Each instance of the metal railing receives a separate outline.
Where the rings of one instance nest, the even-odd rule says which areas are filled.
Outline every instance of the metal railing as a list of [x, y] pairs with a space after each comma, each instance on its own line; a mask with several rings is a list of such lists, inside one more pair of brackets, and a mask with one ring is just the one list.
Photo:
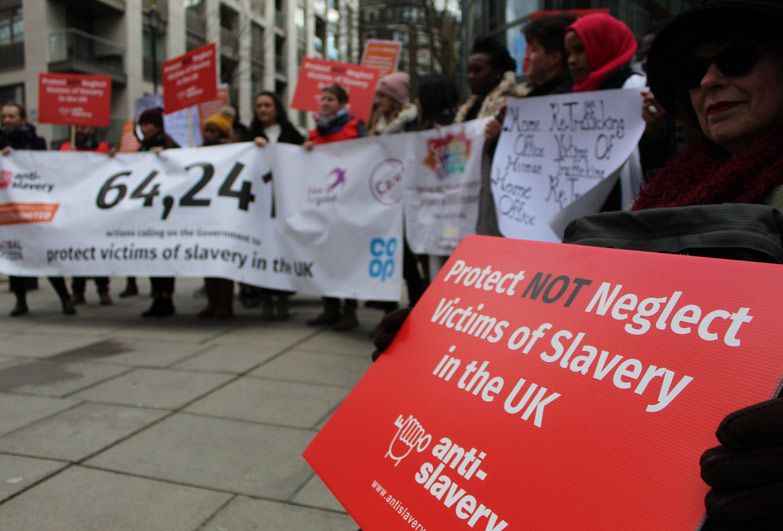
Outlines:
[[76, 29], [66, 29], [49, 34], [49, 50], [50, 62], [81, 61], [109, 70], [124, 74], [124, 56], [125, 52], [123, 47], [110, 41]]

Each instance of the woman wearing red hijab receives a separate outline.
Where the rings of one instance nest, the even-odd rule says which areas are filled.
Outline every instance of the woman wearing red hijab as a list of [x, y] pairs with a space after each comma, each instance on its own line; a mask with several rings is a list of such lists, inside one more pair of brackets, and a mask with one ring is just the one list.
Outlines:
[[637, 44], [635, 37], [627, 25], [610, 15], [597, 13], [584, 16], [567, 28], [565, 38], [565, 47], [568, 54], [568, 65], [574, 82], [572, 92], [578, 92], [619, 88], [642, 88], [645, 84], [644, 76], [632, 72], [629, 64], [636, 54]]

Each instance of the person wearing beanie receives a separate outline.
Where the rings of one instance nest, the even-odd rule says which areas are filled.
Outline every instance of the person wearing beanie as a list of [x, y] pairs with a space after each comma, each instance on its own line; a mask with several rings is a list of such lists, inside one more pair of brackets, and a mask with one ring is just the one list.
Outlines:
[[[200, 318], [226, 319], [233, 316], [233, 300], [234, 284], [233, 280], [216, 277], [205, 277], [204, 282], [204, 288], [207, 299], [207, 306], [196, 315]], [[203, 146], [213, 146], [232, 142], [232, 127], [234, 116], [234, 109], [226, 105], [217, 113], [207, 118], [202, 134], [203, 140]]]
[[[159, 153], [165, 149], [178, 148], [179, 146], [165, 131], [163, 123], [163, 108], [145, 110], [138, 118], [138, 124], [143, 136], [140, 146], [139, 151]], [[160, 318], [169, 316], [175, 313], [172, 297], [174, 291], [175, 277], [151, 277], [150, 281], [152, 289], [153, 302], [149, 309], [142, 313], [142, 317], [156, 317]], [[139, 292], [135, 282], [135, 277], [128, 277], [128, 282], [124, 291], [120, 296], [134, 295]]]
[[373, 136], [403, 132], [412, 128], [416, 121], [418, 114], [416, 106], [409, 101], [410, 81], [409, 74], [402, 72], [395, 72], [380, 79], [377, 86], [374, 101], [374, 110], [369, 122], [368, 129], [369, 136]]
[[205, 121], [204, 130], [202, 134], [205, 146], [230, 142], [232, 135], [232, 127], [235, 114], [233, 109], [229, 106], [224, 106], [218, 113], [211, 116]]

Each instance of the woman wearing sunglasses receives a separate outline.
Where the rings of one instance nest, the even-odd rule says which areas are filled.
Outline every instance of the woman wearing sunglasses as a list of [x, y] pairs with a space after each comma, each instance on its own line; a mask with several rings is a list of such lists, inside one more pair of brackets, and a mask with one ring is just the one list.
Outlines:
[[[662, 105], [700, 135], [680, 156], [655, 174], [636, 200], [634, 209], [734, 203], [768, 204], [783, 211], [783, 33], [783, 4], [777, 1], [737, 1], [713, 0], [684, 12], [658, 34], [651, 48], [647, 65], [651, 90]], [[722, 445], [704, 453], [701, 460], [702, 476], [712, 488], [705, 501], [710, 520], [704, 529], [783, 529], [783, 397], [736, 412], [725, 419], [718, 430], [718, 438]]]

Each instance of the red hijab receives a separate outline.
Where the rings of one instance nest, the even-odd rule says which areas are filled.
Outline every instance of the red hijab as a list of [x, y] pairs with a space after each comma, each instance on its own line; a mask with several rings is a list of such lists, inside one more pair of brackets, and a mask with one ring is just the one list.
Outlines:
[[597, 90], [606, 77], [615, 70], [633, 59], [637, 49], [637, 41], [628, 26], [619, 20], [607, 14], [599, 13], [593, 13], [582, 17], [568, 27], [566, 31], [574, 31], [581, 40], [593, 70], [582, 82], [574, 84], [573, 92]]

